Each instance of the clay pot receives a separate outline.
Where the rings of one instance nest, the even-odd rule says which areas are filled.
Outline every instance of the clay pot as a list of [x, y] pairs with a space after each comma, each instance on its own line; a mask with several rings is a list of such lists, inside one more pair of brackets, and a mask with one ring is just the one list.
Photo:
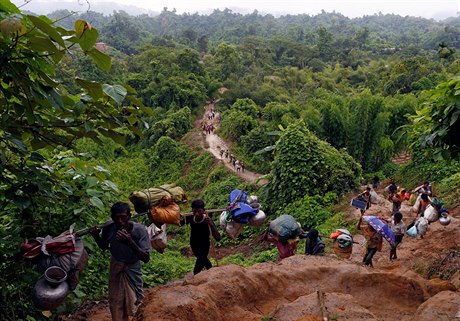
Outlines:
[[35, 305], [38, 309], [45, 310], [52, 310], [56, 308], [63, 303], [70, 290], [68, 283], [66, 281], [67, 277], [67, 273], [61, 268], [57, 266], [50, 266], [45, 272], [44, 277], [40, 278], [37, 282], [32, 292], [32, 300]]

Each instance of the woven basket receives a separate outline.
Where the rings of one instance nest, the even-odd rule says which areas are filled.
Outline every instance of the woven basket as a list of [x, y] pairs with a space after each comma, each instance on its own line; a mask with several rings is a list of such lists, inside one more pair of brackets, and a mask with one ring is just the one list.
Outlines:
[[351, 245], [347, 247], [340, 247], [338, 242], [334, 242], [333, 245], [333, 250], [336, 255], [341, 258], [350, 258], [352, 251], [353, 246]]

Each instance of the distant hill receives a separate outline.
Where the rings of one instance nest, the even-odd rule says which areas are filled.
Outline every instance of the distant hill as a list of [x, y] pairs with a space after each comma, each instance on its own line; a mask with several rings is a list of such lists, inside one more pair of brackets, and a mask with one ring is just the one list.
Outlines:
[[[154, 16], [160, 13], [131, 5], [126, 5], [113, 2], [104, 2], [92, 3], [91, 0], [89, 5], [86, 1], [70, 1], [72, 2], [60, 1], [34, 0], [19, 8], [23, 11], [29, 11], [38, 14], [48, 14], [54, 11], [59, 10], [66, 9], [70, 11], [75, 11], [81, 13], [85, 12], [89, 10], [101, 13], [105, 15], [109, 15], [113, 13], [113, 11], [124, 11], [130, 15], [135, 16], [143, 14], [147, 14], [151, 16]], [[13, 3], [19, 7], [24, 4], [24, 0], [12, 0]]]

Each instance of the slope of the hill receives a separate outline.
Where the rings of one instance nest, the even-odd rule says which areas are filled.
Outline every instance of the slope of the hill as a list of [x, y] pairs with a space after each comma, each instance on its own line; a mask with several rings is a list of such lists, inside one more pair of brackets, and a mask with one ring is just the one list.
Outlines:
[[[364, 237], [358, 234], [353, 237], [359, 243], [354, 245], [351, 259], [340, 259], [329, 251], [324, 257], [310, 257], [299, 255], [285, 259], [279, 263], [262, 263], [246, 268], [234, 265], [219, 266], [194, 276], [190, 273], [182, 279], [151, 289], [145, 289], [146, 297], [134, 320], [140, 321], [155, 320], [203, 320], [224, 321], [237, 320], [241, 321], [270, 320], [282, 321], [345, 320], [419, 321], [446, 320], [460, 320], [460, 215], [458, 209], [451, 210], [452, 223], [444, 227], [437, 222], [431, 223], [424, 239], [405, 237], [398, 250], [398, 260], [389, 262], [389, 246], [385, 243], [382, 251], [377, 253], [374, 259], [374, 269], [361, 266]], [[111, 321], [107, 301], [101, 301], [87, 305], [71, 316], [61, 318], [64, 320]], [[382, 187], [377, 190], [379, 194], [376, 202], [365, 214], [387, 217], [391, 216], [391, 203], [382, 196]], [[224, 141], [214, 144], [211, 140], [219, 136], [208, 134], [206, 147], [204, 135], [199, 137], [199, 144], [219, 158], [218, 150], [226, 146]], [[404, 202], [401, 209], [407, 225], [416, 217], [408, 203]], [[348, 212], [348, 219], [358, 219], [360, 211], [348, 206], [339, 210]], [[443, 281], [435, 276], [449, 276], [450, 280]], [[258, 176], [253, 173], [250, 182]], [[195, 135], [203, 135], [198, 130]]]
[[[427, 279], [427, 275], [443, 270], [451, 274], [460, 268], [460, 221], [457, 211], [451, 211], [454, 216], [450, 225], [444, 227], [437, 222], [431, 224], [423, 240], [405, 237], [398, 251], [398, 260], [389, 262], [389, 246], [385, 244], [382, 251], [377, 253], [374, 260], [375, 269], [361, 266], [362, 246], [355, 243], [351, 259], [340, 259], [329, 253], [322, 257], [308, 257], [300, 254], [277, 263], [262, 263], [246, 268], [234, 265], [220, 266], [193, 276], [189, 274], [182, 279], [151, 289], [146, 289], [146, 297], [134, 320], [238, 320], [242, 321], [257, 320], [297, 321], [304, 320], [352, 320], [414, 320], [455, 320], [460, 308], [460, 272], [455, 273], [448, 282], [437, 278]], [[110, 317], [106, 302], [100, 302], [94, 306], [85, 308], [65, 320], [109, 321]], [[380, 195], [378, 202], [371, 207], [368, 214], [387, 215], [391, 204]], [[411, 210], [407, 203], [402, 205], [406, 223], [411, 221]], [[359, 211], [349, 208], [349, 215], [359, 215]], [[362, 244], [362, 235], [356, 235], [355, 240]]]

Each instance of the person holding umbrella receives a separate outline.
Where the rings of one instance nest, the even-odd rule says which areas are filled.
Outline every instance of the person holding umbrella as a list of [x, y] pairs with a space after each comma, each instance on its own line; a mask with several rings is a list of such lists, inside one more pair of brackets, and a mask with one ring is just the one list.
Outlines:
[[[395, 238], [394, 234], [389, 226], [381, 219], [375, 216], [363, 216], [359, 221], [358, 226], [364, 233], [367, 243], [367, 250], [366, 254], [363, 259], [363, 264], [373, 267], [372, 263], [372, 259], [375, 254], [377, 250], [381, 249], [382, 244], [382, 238], [388, 241], [391, 247], [393, 247], [396, 245]], [[369, 224], [365, 227], [361, 227], [362, 219]]]
[[391, 219], [391, 230], [393, 231], [395, 238], [395, 242], [394, 246], [391, 247], [390, 256], [390, 260], [397, 259], [396, 249], [399, 244], [401, 243], [403, 238], [406, 231], [406, 226], [402, 219], [403, 218], [402, 214], [398, 211], [393, 214], [393, 215]]
[[381, 248], [382, 242], [382, 236], [370, 225], [369, 225], [363, 230], [362, 230], [366, 239], [366, 252], [363, 258], [363, 265], [369, 266], [373, 268], [373, 264], [372, 260], [378, 249]]

